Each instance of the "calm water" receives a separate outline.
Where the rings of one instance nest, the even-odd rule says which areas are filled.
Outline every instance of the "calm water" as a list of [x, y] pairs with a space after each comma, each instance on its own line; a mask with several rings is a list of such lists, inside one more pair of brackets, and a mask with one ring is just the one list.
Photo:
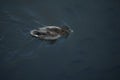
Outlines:
[[[119, 0], [32, 0], [28, 0], [30, 1], [24, 0], [19, 1], [13, 0], [15, 1], [1, 1], [0, 4], [0, 80], [120, 80], [120, 48], [120, 35], [119, 37], [120, 29], [120, 4]], [[45, 25], [69, 25], [74, 31], [69, 38], [59, 40], [53, 45], [48, 44], [39, 40], [33, 38], [29, 35], [29, 31], [36, 28], [44, 26]]]

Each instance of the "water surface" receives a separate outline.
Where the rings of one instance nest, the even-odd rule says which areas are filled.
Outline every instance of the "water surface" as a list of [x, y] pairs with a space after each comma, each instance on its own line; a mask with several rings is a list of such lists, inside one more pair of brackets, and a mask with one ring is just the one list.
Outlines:
[[[117, 0], [37, 0], [31, 1], [24, 0], [18, 1], [14, 1], [1, 1], [0, 4], [0, 80], [120, 80], [120, 75], [119, 77], [120, 69], [120, 64], [119, 60], [120, 54], [120, 38], [119, 33], [120, 27], [119, 29], [120, 23], [120, 2]], [[29, 35], [29, 31], [36, 28], [41, 27], [46, 25], [69, 25], [75, 31], [70, 36], [70, 37], [66, 39], [62, 39], [58, 41], [53, 45], [48, 44], [39, 40], [33, 38]]]

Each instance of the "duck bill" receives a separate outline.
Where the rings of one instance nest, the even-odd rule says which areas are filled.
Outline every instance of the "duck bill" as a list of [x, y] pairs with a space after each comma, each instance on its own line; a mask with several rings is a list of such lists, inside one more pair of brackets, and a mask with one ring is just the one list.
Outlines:
[[71, 28], [70, 31], [70, 32], [74, 32]]

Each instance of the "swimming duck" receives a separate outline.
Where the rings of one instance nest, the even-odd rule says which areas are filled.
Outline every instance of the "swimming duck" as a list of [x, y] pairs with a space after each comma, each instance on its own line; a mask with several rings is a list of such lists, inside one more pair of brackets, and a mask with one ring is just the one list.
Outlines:
[[31, 30], [30, 33], [31, 35], [41, 40], [56, 40], [60, 38], [61, 37], [68, 37], [71, 32], [73, 32], [73, 30], [72, 30], [67, 26], [60, 26], [62, 27], [56, 26], [47, 26], [40, 28]]

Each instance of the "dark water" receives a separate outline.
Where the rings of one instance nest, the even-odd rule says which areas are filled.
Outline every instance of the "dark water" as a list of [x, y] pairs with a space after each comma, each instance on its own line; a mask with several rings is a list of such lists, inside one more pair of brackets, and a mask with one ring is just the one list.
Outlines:
[[[7, 1], [3, 0], [5, 1], [0, 1], [0, 80], [120, 80], [120, 34], [119, 36], [120, 30], [120, 0], [21, 0]], [[38, 27], [42, 27], [44, 25], [69, 25], [75, 31], [70, 36], [70, 37], [66, 39], [62, 39], [58, 41], [53, 45], [48, 44], [39, 40], [34, 39], [29, 35], [29, 31]]]

